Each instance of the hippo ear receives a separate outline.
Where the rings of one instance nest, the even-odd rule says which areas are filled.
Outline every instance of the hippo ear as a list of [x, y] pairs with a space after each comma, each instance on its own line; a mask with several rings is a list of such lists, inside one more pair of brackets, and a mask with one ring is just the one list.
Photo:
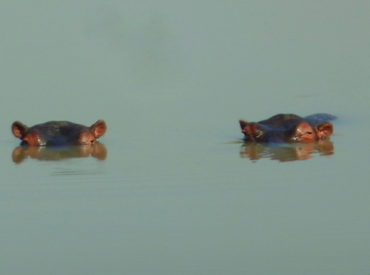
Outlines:
[[104, 135], [107, 129], [107, 127], [105, 121], [101, 120], [99, 120], [91, 126], [90, 129], [93, 134], [95, 138], [98, 138]]
[[332, 123], [328, 122], [326, 122], [319, 125], [317, 125], [317, 134], [319, 139], [324, 139], [330, 137], [333, 133], [333, 127]]
[[239, 120], [239, 123], [242, 130], [248, 125], [248, 122], [244, 120]]
[[18, 121], [15, 121], [12, 125], [12, 127], [11, 127], [13, 135], [18, 138], [22, 139], [25, 135], [28, 129], [28, 127], [22, 123]]
[[263, 136], [264, 132], [257, 123], [253, 122], [249, 123], [245, 121], [241, 120], [239, 121], [242, 132], [245, 136], [247, 138], [253, 141], [259, 141], [262, 136]]

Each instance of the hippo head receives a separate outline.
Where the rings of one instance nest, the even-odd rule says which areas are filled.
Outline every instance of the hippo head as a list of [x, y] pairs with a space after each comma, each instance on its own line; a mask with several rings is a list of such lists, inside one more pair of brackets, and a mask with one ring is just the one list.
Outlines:
[[89, 127], [82, 125], [66, 121], [52, 121], [28, 127], [19, 121], [14, 122], [11, 127], [13, 135], [22, 140], [22, 144], [32, 146], [52, 146], [75, 145], [82, 145], [93, 144], [97, 138], [103, 136], [107, 128], [106, 124], [103, 120], [99, 120]]
[[275, 127], [275, 125], [264, 123], [248, 122], [241, 119], [239, 122], [242, 132], [245, 136], [245, 140], [255, 142], [292, 142], [303, 143], [312, 142], [325, 139], [331, 136], [333, 132], [333, 126], [330, 122], [326, 122], [318, 125], [313, 125], [308, 122], [303, 120], [291, 121], [288, 123]]

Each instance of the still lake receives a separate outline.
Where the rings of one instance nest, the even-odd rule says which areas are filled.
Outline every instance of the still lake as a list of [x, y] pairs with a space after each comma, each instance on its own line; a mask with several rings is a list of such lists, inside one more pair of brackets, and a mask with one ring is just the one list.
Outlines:
[[[0, 134], [0, 269], [2, 274], [250, 274], [336, 274], [370, 274], [370, 126], [370, 70], [369, 1], [253, 1], [147, 1], [91, 1], [22, 1], [4, 2], [0, 13], [1, 53]], [[258, 121], [278, 113], [295, 113], [302, 116], [325, 111], [338, 116], [330, 143], [325, 145], [289, 145], [281, 147], [244, 146], [238, 123], [239, 119]], [[69, 151], [19, 148], [19, 141], [11, 135], [10, 126], [15, 119], [30, 125], [51, 120], [65, 120], [90, 125], [103, 118], [109, 126], [96, 151], [72, 147]]]

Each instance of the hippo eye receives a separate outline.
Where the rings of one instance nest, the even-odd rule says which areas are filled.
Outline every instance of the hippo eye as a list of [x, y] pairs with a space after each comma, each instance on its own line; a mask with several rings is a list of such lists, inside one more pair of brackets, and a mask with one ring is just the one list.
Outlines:
[[311, 135], [312, 133], [313, 132], [310, 131], [306, 132], [307, 134]]

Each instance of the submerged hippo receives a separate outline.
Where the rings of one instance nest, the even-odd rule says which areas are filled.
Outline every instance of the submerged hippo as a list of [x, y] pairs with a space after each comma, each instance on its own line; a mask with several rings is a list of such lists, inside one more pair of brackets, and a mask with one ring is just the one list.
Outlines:
[[305, 143], [312, 142], [329, 138], [333, 132], [333, 125], [329, 121], [336, 119], [335, 116], [327, 114], [316, 114], [305, 117], [301, 117], [294, 114], [279, 114], [269, 118], [269, 119], [258, 122], [247, 122], [243, 120], [239, 121], [242, 132], [245, 136], [245, 141], [260, 142], [274, 142], [278, 143], [285, 142], [290, 142]]
[[104, 135], [107, 128], [106, 124], [103, 120], [99, 120], [89, 127], [82, 125], [66, 121], [52, 121], [28, 127], [20, 122], [18, 121], [13, 123], [11, 128], [14, 136], [22, 140], [22, 145], [37, 146], [54, 146], [77, 145], [84, 145], [93, 144], [96, 139]]

